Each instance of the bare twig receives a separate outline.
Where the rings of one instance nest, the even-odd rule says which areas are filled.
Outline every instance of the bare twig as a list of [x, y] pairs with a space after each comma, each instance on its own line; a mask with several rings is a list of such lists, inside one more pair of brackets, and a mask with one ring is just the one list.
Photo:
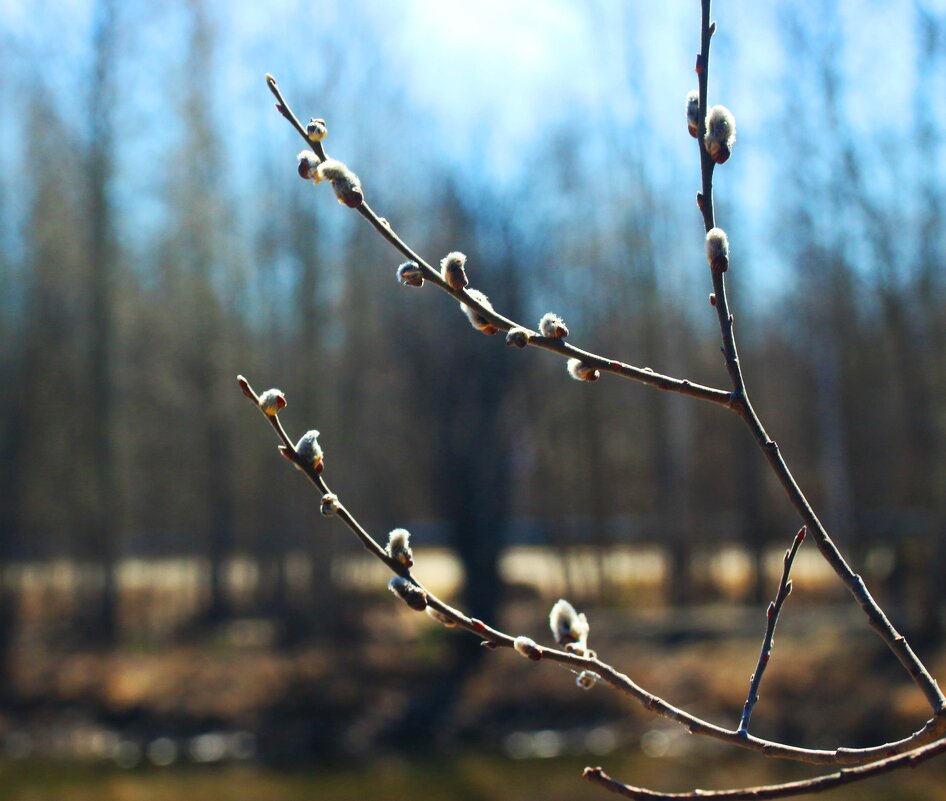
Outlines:
[[[813, 793], [917, 763], [946, 750], [946, 713], [946, 698], [904, 638], [899, 634], [837, 549], [798, 486], [776, 444], [766, 432], [749, 399], [738, 354], [724, 275], [728, 265], [728, 239], [716, 230], [717, 241], [725, 243], [725, 250], [711, 256], [713, 295], [732, 392], [696, 384], [606, 358], [571, 346], [559, 337], [547, 337], [528, 329], [522, 331], [524, 343], [549, 350], [593, 368], [732, 409], [746, 424], [805, 525], [784, 557], [781, 581], [774, 601], [770, 604], [765, 635], [738, 729], [728, 730], [683, 711], [647, 691], [590, 652], [573, 652], [519, 642], [518, 650], [533, 659], [546, 659], [577, 670], [590, 671], [619, 691], [637, 700], [647, 709], [685, 726], [690, 731], [767, 755], [821, 764], [861, 766], [801, 782], [745, 789], [668, 794], [625, 785], [607, 776], [600, 768], [588, 768], [584, 774], [591, 781], [630, 798], [699, 798], [759, 799]], [[809, 749], [756, 738], [748, 733], [749, 723], [772, 647], [777, 620], [791, 588], [790, 570], [806, 531], [810, 530], [818, 549], [864, 610], [872, 627], [904, 666], [931, 705], [934, 717], [909, 737], [869, 748], [825, 750]], [[481, 302], [481, 295], [444, 278], [401, 239], [386, 220], [378, 216], [363, 199], [359, 186], [357, 192], [342, 198], [346, 205], [353, 206], [398, 252], [414, 262], [424, 278], [476, 312], [493, 329], [505, 331], [523, 327]], [[424, 597], [422, 601], [448, 620], [478, 636], [493, 647], [516, 648], [518, 639], [492, 628], [441, 601], [414, 578], [409, 567], [390, 556], [333, 496], [333, 509], [369, 551]], [[709, 153], [702, 134], [706, 129], [710, 43], [716, 27], [710, 19], [711, 0], [701, 0], [701, 49], [697, 59], [699, 108], [696, 128], [701, 164], [702, 189], [697, 198], [707, 233], [715, 228], [712, 182], [715, 164], [728, 158], [728, 144], [722, 158], [714, 142]], [[300, 457], [275, 414], [266, 414], [283, 444], [283, 453], [301, 469], [325, 497], [330, 494], [319, 463], [316, 467]], [[266, 75], [278, 109], [322, 162], [328, 158], [321, 141], [313, 141], [286, 103], [273, 77]], [[259, 406], [259, 398], [243, 378], [239, 380], [244, 393]]]
[[806, 535], [806, 530], [803, 526], [796, 535], [790, 548], [784, 553], [782, 574], [775, 599], [768, 607], [766, 628], [760, 653], [756, 668], [750, 679], [750, 686], [738, 729], [740, 733], [748, 734], [749, 722], [755, 703], [759, 700], [758, 692], [762, 677], [769, 661], [774, 641], [774, 634], [781, 608], [792, 590], [792, 583], [789, 577], [796, 554]]
[[[866, 614], [871, 626], [895, 655], [923, 693], [935, 715], [946, 714], [946, 699], [935, 681], [905, 639], [895, 628], [868, 591], [862, 578], [853, 571], [836, 547], [795, 480], [775, 441], [768, 436], [749, 399], [738, 355], [734, 332], [734, 317], [729, 309], [724, 271], [712, 269], [716, 310], [722, 335], [724, 357], [733, 388], [733, 401], [730, 407], [739, 414], [749, 428], [792, 504], [811, 533], [821, 554], [853, 595]], [[698, 60], [700, 109], [699, 114], [699, 131], [705, 130], [710, 45], [716, 23], [710, 21], [711, 0], [702, 0], [701, 50]], [[697, 199], [707, 232], [716, 227], [713, 200], [713, 175], [715, 164], [707, 151], [703, 138], [699, 135], [698, 140], [701, 162], [702, 190]]]
[[[812, 533], [819, 551], [848, 588], [867, 615], [870, 624], [896, 656], [926, 697], [936, 715], [946, 714], [946, 700], [935, 681], [902, 635], [897, 631], [869, 593], [861, 577], [851, 569], [829, 536], [793, 477], [776, 443], [765, 431], [749, 400], [735, 342], [733, 316], [729, 309], [724, 272], [712, 269], [716, 309], [722, 334], [725, 360], [733, 388], [732, 393], [619, 362], [575, 347], [560, 338], [544, 337], [483, 305], [465, 289], [452, 289], [436, 271], [398, 236], [387, 221], [378, 216], [364, 201], [356, 209], [397, 251], [418, 264], [425, 278], [461, 302], [473, 308], [499, 330], [506, 331], [519, 327], [529, 331], [527, 343], [580, 361], [596, 369], [663, 389], [714, 403], [737, 412], [748, 426], [794, 507]], [[699, 113], [699, 131], [705, 130], [710, 43], [716, 25], [710, 22], [710, 0], [702, 0], [702, 45], [698, 60], [700, 108]], [[700, 135], [698, 139], [701, 160], [702, 190], [698, 198], [707, 232], [715, 227], [712, 185], [714, 164]], [[322, 161], [328, 157], [321, 142], [310, 142], [305, 130], [284, 99], [273, 76], [266, 75], [267, 85], [277, 100], [276, 107]]]
[[739, 789], [713, 790], [698, 789], [681, 793], [665, 793], [624, 784], [608, 776], [600, 767], [586, 768], [583, 775], [588, 780], [610, 791], [631, 799], [654, 801], [667, 801], [673, 799], [726, 799], [730, 801], [758, 801], [819, 793], [904, 768], [912, 768], [927, 760], [946, 752], [946, 739], [940, 739], [930, 744], [893, 757], [814, 778], [792, 782]]
[[[613, 688], [634, 699], [645, 709], [682, 725], [689, 733], [705, 736], [771, 757], [783, 758], [815, 764], [861, 764], [872, 759], [900, 753], [911, 747], [932, 741], [946, 729], [942, 720], [931, 720], [922, 728], [903, 739], [868, 748], [809, 749], [754, 737], [738, 730], [729, 730], [684, 711], [639, 686], [628, 676], [594, 655], [584, 655], [542, 646], [540, 650], [542, 659], [561, 664], [578, 671], [586, 670], [594, 673]], [[335, 513], [358, 538], [369, 553], [377, 557], [395, 574], [411, 582], [426, 593], [428, 605], [448, 618], [455, 624], [497, 647], [515, 648], [515, 637], [494, 628], [446, 604], [422, 584], [404, 564], [390, 557], [386, 550], [363, 528], [342, 503], [336, 502]], [[281, 451], [300, 469], [324, 497], [331, 493], [321, 471], [301, 459], [277, 415], [264, 414], [282, 443]], [[238, 383], [244, 395], [260, 408], [259, 397], [245, 378], [239, 375]]]
[[[365, 201], [356, 209], [390, 245], [405, 257], [417, 263], [423, 273], [423, 277], [461, 302], [473, 308], [499, 331], [508, 331], [513, 328], [522, 328], [528, 332], [527, 344], [556, 353], [566, 358], [574, 358], [595, 369], [643, 383], [664, 390], [678, 393], [728, 407], [733, 399], [730, 392], [697, 384], [685, 379], [680, 379], [658, 373], [649, 368], [640, 368], [580, 349], [560, 338], [542, 336], [528, 327], [514, 321], [485, 306], [465, 288], [452, 289], [437, 271], [402, 240], [387, 221], [376, 214]], [[266, 74], [267, 85], [277, 100], [276, 107], [322, 161], [328, 158], [321, 141], [314, 142], [309, 139], [304, 128], [285, 101], [273, 76]]]

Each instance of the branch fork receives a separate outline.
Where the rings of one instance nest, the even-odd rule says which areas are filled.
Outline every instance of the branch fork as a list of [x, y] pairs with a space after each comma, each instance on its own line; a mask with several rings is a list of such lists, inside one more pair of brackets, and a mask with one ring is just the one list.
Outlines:
[[[442, 624], [467, 629], [489, 649], [510, 648], [531, 660], [555, 662], [578, 674], [578, 685], [587, 689], [599, 680], [639, 702], [645, 709], [679, 723], [693, 734], [706, 736], [769, 756], [827, 765], [854, 765], [835, 773], [799, 782], [741, 789], [663, 793], [620, 783], [598, 768], [586, 768], [584, 778], [624, 797], [639, 799], [765, 799], [810, 794], [916, 764], [946, 751], [946, 699], [931, 675], [841, 555], [795, 481], [775, 441], [768, 436], [749, 399], [738, 353], [724, 275], [730, 267], [728, 236], [716, 226], [712, 185], [715, 166], [729, 160], [735, 138], [735, 119], [725, 106], [708, 107], [709, 48], [717, 25], [710, 20], [711, 0], [701, 0], [701, 48], [695, 62], [699, 90], [688, 97], [687, 112], [689, 130], [698, 141], [702, 189], [695, 195], [707, 235], [706, 246], [713, 288], [709, 298], [720, 325], [723, 357], [732, 388], [728, 390], [705, 386], [631, 365], [577, 348], [564, 340], [569, 330], [555, 314], [544, 316], [537, 332], [498, 313], [480, 291], [470, 288], [462, 254], [448, 254], [443, 271], [437, 271], [402, 240], [387, 220], [373, 212], [357, 182], [357, 194], [337, 185], [344, 178], [355, 178], [340, 162], [332, 162], [332, 170], [323, 169], [330, 160], [322, 143], [328, 131], [323, 120], [314, 119], [304, 127], [286, 102], [274, 78], [267, 73], [266, 83], [276, 100], [276, 108], [306, 142], [320, 178], [331, 180], [341, 202], [355, 209], [407, 261], [396, 273], [401, 283], [419, 288], [427, 280], [460, 302], [474, 326], [485, 333], [508, 332], [507, 344], [542, 348], [566, 358], [572, 377], [591, 382], [604, 372], [715, 404], [736, 413], [747, 427], [804, 524], [785, 553], [778, 590], [767, 609], [765, 634], [737, 729], [730, 730], [690, 714], [646, 690], [585, 647], [556, 638], [563, 650], [544, 646], [527, 637], [507, 634], [446, 604], [427, 589], [412, 574], [413, 561], [379, 545], [330, 490], [323, 477], [324, 461], [300, 454], [278, 419], [286, 398], [275, 389], [258, 396], [244, 377], [237, 377], [242, 392], [263, 413], [280, 439], [280, 452], [299, 469], [320, 492], [325, 506], [353, 532], [368, 552], [383, 562], [394, 575], [390, 589], [413, 608], [425, 612]], [[792, 587], [790, 573], [799, 548], [808, 536], [863, 609], [871, 626], [898, 659], [929, 702], [934, 716], [908, 737], [867, 748], [810, 749], [758, 738], [749, 733], [750, 721], [773, 648], [776, 625]], [[462, 257], [454, 268], [447, 270], [447, 261]]]

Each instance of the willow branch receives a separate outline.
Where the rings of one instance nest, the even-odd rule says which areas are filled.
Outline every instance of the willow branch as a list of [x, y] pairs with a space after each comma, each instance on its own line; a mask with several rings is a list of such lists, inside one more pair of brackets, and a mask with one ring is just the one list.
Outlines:
[[[482, 304], [465, 289], [453, 289], [433, 267], [401, 239], [387, 220], [376, 214], [366, 202], [362, 201], [356, 209], [392, 247], [409, 260], [416, 262], [423, 273], [423, 277], [460, 302], [474, 309], [496, 329], [506, 332], [516, 327], [529, 332], [526, 344], [556, 353], [566, 358], [573, 358], [592, 368], [658, 388], [728, 407], [733, 399], [730, 392], [658, 373], [649, 368], [636, 367], [574, 346], [559, 338], [546, 337]], [[266, 74], [267, 85], [276, 99], [276, 108], [323, 162], [328, 158], [322, 142], [310, 140], [305, 129], [286, 102], [273, 76]]]
[[789, 549], [784, 553], [782, 573], [775, 599], [768, 607], [766, 628], [756, 668], [750, 679], [750, 685], [738, 730], [742, 733], [748, 733], [749, 723], [753, 709], [759, 698], [758, 692], [764, 672], [768, 664], [773, 646], [775, 629], [783, 604], [792, 591], [792, 584], [789, 577], [795, 557], [806, 535], [806, 530], [803, 526], [796, 535]]
[[946, 752], [946, 739], [940, 739], [930, 744], [893, 757], [806, 780], [740, 789], [712, 790], [697, 789], [681, 793], [665, 793], [624, 784], [608, 776], [600, 767], [586, 768], [583, 775], [588, 780], [610, 791], [628, 798], [649, 801], [668, 801], [672, 799], [726, 799], [730, 801], [758, 801], [819, 793], [905, 768], [912, 768], [930, 759]]
[[[642, 688], [628, 676], [594, 655], [538, 646], [539, 658], [566, 666], [576, 671], [590, 671], [614, 689], [635, 700], [645, 709], [679, 724], [692, 734], [705, 736], [771, 757], [788, 759], [816, 764], [858, 764], [881, 757], [899, 753], [917, 744], [930, 742], [946, 730], [946, 720], [929, 720], [925, 726], [903, 739], [868, 748], [809, 749], [755, 737], [738, 730], [726, 729], [676, 707], [662, 698]], [[334, 513], [355, 535], [367, 551], [385, 564], [394, 574], [411, 582], [426, 593], [427, 604], [459, 627], [471, 632], [492, 647], [515, 648], [515, 637], [490, 626], [445, 603], [422, 584], [405, 565], [394, 559], [360, 524], [342, 503], [337, 502]], [[329, 495], [331, 491], [323, 476], [321, 466], [317, 469], [300, 457], [277, 414], [263, 414], [281, 441], [281, 451], [309, 480], [323, 496]], [[259, 396], [243, 376], [238, 376], [238, 383], [244, 395], [260, 409]]]
[[[724, 270], [712, 269], [716, 311], [721, 331], [725, 361], [733, 389], [732, 408], [745, 422], [793, 506], [812, 535], [819, 551], [852, 594], [867, 616], [871, 626], [898, 659], [920, 689], [936, 715], [946, 714], [946, 699], [937, 684], [904, 637], [895, 628], [868, 591], [862, 578], [852, 570], [830, 537], [794, 478], [775, 441], [768, 436], [749, 399], [737, 350], [734, 331], [734, 316], [729, 310]], [[710, 21], [711, 0], [702, 0], [701, 50], [698, 59], [700, 110], [699, 115], [699, 131], [705, 131], [710, 47], [716, 24]], [[707, 151], [703, 137], [698, 136], [701, 167], [702, 190], [697, 199], [707, 233], [716, 226], [713, 199], [713, 176], [715, 164]]]

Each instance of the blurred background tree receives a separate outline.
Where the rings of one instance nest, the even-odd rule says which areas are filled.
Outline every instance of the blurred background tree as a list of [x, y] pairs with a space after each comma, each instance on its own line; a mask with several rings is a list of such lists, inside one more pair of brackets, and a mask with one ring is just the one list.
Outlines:
[[[721, 372], [695, 207], [696, 158], [682, 121], [698, 31], [692, 8], [641, 8], [619, 3], [455, 6], [320, 2], [317, 12], [285, 2], [236, 9], [206, 0], [38, 3], [0, 7], [0, 401], [1, 733], [37, 735], [38, 715], [74, 713], [143, 746], [161, 733], [184, 739], [214, 726], [255, 732], [259, 754], [303, 758], [370, 749], [431, 725], [448, 743], [565, 721], [614, 720], [616, 710], [597, 700], [560, 701], [540, 680], [522, 702], [483, 683], [495, 665], [469, 659], [470, 642], [397, 625], [379, 575], [342, 533], [320, 519], [307, 486], [293, 481], [231, 386], [237, 371], [287, 390], [292, 425], [321, 428], [333, 484], [379, 532], [404, 524], [427, 557], [422, 573], [476, 615], [538, 630], [549, 602], [562, 593], [597, 610], [629, 648], [649, 642], [654, 665], [674, 643], [707, 667], [726, 662], [731, 683], [697, 705], [736, 702], [751, 665], [732, 667], [726, 649], [696, 658], [707, 610], [727, 609], [721, 635], [751, 638], [794, 518], [741, 428], [712, 409], [607, 379], [591, 387], [568, 381], [559, 361], [482, 340], [442, 298], [397, 287], [392, 254], [344, 211], [294, 177], [292, 133], [272, 110], [262, 75], [273, 71], [302, 112], [327, 118], [333, 150], [361, 175], [372, 203], [432, 260], [455, 248], [467, 252], [474, 281], [504, 309], [531, 320], [550, 308], [565, 316], [576, 342], [641, 365], [715, 384]], [[730, 14], [714, 54], [719, 99], [739, 113], [739, 152], [719, 181], [734, 257], [742, 356], [760, 408], [822, 516], [909, 636], [930, 654], [942, 647], [946, 536], [944, 202], [944, 12], [936, 3], [868, 3], [861, 11], [814, 0]], [[909, 703], [845, 713], [842, 733], [788, 710], [772, 716], [774, 728], [808, 727], [811, 737], [864, 737], [915, 710]], [[808, 604], [859, 641], [842, 592], [801, 559], [792, 603]], [[791, 697], [791, 675], [774, 672], [770, 694]], [[152, 677], [151, 691], [131, 685], [137, 670]], [[233, 693], [209, 700], [224, 675]]]

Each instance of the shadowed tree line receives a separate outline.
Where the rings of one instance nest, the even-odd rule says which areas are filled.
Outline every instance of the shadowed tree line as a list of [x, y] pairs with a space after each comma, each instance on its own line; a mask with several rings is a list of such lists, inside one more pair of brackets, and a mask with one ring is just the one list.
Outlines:
[[[296, 179], [283, 126], [257, 137], [235, 136], [219, 71], [227, 24], [197, 0], [166, 11], [181, 32], [180, 72], [165, 71], [152, 89], [162, 100], [162, 124], [149, 127], [134, 89], [140, 77], [130, 16], [104, 0], [95, 4], [86, 57], [71, 81], [85, 99], [78, 120], [62, 107], [63, 85], [47, 82], [27, 53], [6, 54], [16, 65], [0, 85], [0, 104], [18, 109], [0, 192], [0, 375], [8, 391], [0, 395], [0, 555], [7, 566], [64, 559], [87, 569], [67, 605], [69, 624], [91, 642], [111, 644], [127, 634], [131, 602], [118, 585], [122, 559], [187, 556], [200, 561], [197, 627], [241, 616], [273, 617], [287, 641], [359, 629], [357, 608], [334, 568], [355, 553], [247, 415], [233, 381], [238, 371], [286, 390], [294, 429], [320, 428], [333, 485], [379, 530], [415, 523], [457, 553], [464, 572], [465, 609], [486, 620], [502, 615], [499, 558], [508, 544], [547, 543], [564, 557], [577, 547], [598, 546], [600, 595], [609, 599], [608, 547], [632, 541], [660, 545], [667, 558], [664, 599], [682, 605], [713, 597], [697, 559], [732, 543], [750, 552], [756, 569], [748, 598], [764, 597], [764, 554], [794, 534], [793, 518], [744, 432], [717, 410], [606, 378], [592, 386], [569, 381], [557, 360], [482, 338], [443, 297], [397, 286], [391, 252], [329, 196]], [[908, 136], [892, 144], [884, 127], [865, 132], [846, 123], [844, 77], [836, 61], [845, 37], [826, 6], [817, 28], [786, 10], [783, 45], [799, 54], [798, 102], [785, 98], [794, 126], [805, 113], [824, 123], [823, 136], [796, 147], [791, 124], [772, 136], [777, 148], [793, 147], [770, 233], [791, 277], [770, 302], [753, 291], [753, 270], [765, 270], [747, 244], [734, 253], [732, 279], [756, 311], [739, 319], [744, 362], [767, 420], [829, 528], [894, 600], [908, 631], [932, 638], [941, 628], [946, 510], [943, 450], [946, 291], [943, 284], [942, 104], [934, 104], [944, 21], [917, 6], [916, 98]], [[470, 170], [428, 167], [424, 153], [405, 171], [384, 136], [368, 123], [335, 148], [360, 173], [374, 207], [390, 215], [431, 260], [457, 248], [468, 254], [471, 279], [504, 312], [530, 319], [550, 309], [564, 315], [576, 343], [625, 361], [716, 385], [723, 375], [709, 306], [691, 304], [705, 282], [699, 239], [690, 237], [690, 196], [672, 193], [634, 142], [648, 132], [645, 118], [622, 123], [589, 119], [584, 142], [553, 131], [528, 159], [529, 185], [500, 189]], [[379, 55], [366, 46], [337, 53], [311, 80], [295, 76], [314, 114], [351, 123], [370, 104], [375, 119], [402, 120], [403, 86], [366, 79]], [[247, 558], [256, 572], [251, 598], [232, 590], [233, 557]], [[8, 640], [24, 610], [8, 579], [0, 632]], [[272, 114], [261, 75], [255, 115]], [[414, 129], [401, 147], [423, 149], [422, 133]], [[419, 704], [442, 703], [436, 689]]]

